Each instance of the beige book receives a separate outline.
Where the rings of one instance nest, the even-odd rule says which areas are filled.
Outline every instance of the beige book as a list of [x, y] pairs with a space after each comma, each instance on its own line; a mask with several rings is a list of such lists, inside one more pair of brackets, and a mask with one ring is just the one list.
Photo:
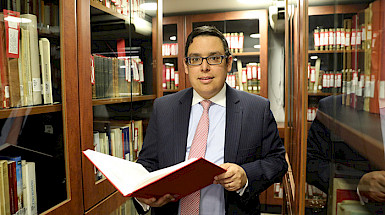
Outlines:
[[0, 167], [2, 170], [0, 173], [0, 196], [1, 194], [3, 201], [4, 199], [4, 207], [2, 207], [2, 210], [0, 214], [10, 215], [11, 214], [10, 209], [10, 203], [9, 190], [8, 171], [8, 162], [5, 160], [1, 160], [0, 163]]
[[22, 95], [23, 93], [24, 105], [27, 105], [25, 106], [33, 105], [32, 84], [31, 64], [30, 59], [31, 61], [30, 42], [30, 34], [29, 30], [22, 28], [21, 31], [22, 34], [21, 47], [22, 71], [22, 77], [20, 77], [20, 80], [22, 80], [23, 90]]
[[37, 215], [37, 201], [36, 182], [35, 163], [33, 162], [27, 162], [24, 160], [22, 160], [22, 170], [23, 192], [23, 206], [25, 209], [25, 215]]
[[39, 46], [41, 63], [40, 64], [41, 66], [42, 76], [43, 96], [44, 104], [53, 104], [52, 87], [51, 71], [50, 56], [50, 43], [48, 39], [46, 38], [41, 38], [39, 41]]
[[37, 19], [35, 15], [31, 14], [24, 14], [20, 17], [31, 20], [31, 22], [27, 23], [21, 27], [30, 31], [30, 46], [31, 68], [32, 90], [33, 100], [33, 104], [36, 105], [42, 104], [42, 99], [41, 80], [39, 62], [39, 53], [38, 40], [37, 23]]

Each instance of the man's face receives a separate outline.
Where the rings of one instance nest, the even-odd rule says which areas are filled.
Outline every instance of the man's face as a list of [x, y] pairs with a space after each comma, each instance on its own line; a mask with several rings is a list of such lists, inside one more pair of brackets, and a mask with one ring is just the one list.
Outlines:
[[[226, 59], [223, 59], [222, 63], [218, 65], [209, 65], [205, 59], [201, 65], [189, 65], [185, 62], [184, 64], [185, 68], [185, 73], [188, 74], [190, 82], [199, 95], [206, 99], [209, 99], [216, 95], [222, 88], [226, 79], [227, 74], [231, 69], [232, 62], [232, 58], [230, 55], [226, 64]], [[212, 36], [208, 36], [204, 35], [195, 37], [188, 50], [188, 57], [192, 57], [197, 56], [202, 57], [206, 57], [214, 55], [225, 55], [225, 51], [222, 42], [218, 37]]]

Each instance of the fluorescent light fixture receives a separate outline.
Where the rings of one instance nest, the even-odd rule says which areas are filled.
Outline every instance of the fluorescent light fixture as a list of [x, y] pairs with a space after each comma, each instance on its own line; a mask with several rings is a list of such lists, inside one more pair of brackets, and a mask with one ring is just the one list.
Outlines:
[[249, 37], [254, 38], [260, 38], [260, 34], [254, 33], [249, 35], [251, 36]]
[[255, 45], [253, 46], [256, 50], [257, 49], [261, 48], [261, 45]]
[[314, 60], [318, 59], [318, 56], [311, 56], [310, 59]]
[[172, 41], [176, 41], [177, 37], [175, 36], [170, 36], [169, 40], [170, 39]]
[[[135, 27], [136, 32], [145, 35], [150, 35], [152, 32], [152, 24], [149, 22], [139, 17], [133, 17], [133, 23]], [[128, 19], [127, 21], [126, 19], [126, 23], [129, 23]]]
[[4, 19], [5, 20], [9, 22], [25, 23], [30, 23], [33, 21], [30, 19], [26, 18], [22, 18], [11, 16], [9, 16]]
[[272, 0], [263, 0], [265, 1], [257, 0], [236, 0], [240, 3], [245, 4], [252, 4], [256, 5], [257, 4], [271, 4]]
[[140, 8], [146, 10], [157, 10], [157, 3], [144, 3], [140, 5]]

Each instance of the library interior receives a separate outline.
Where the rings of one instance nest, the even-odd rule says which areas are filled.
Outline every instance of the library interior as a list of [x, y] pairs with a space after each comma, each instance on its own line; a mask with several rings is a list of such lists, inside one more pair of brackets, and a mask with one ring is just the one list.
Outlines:
[[[153, 205], [143, 212], [142, 198], [172, 194], [174, 199], [163, 207], [173, 205], [182, 214], [182, 201], [195, 191], [199, 193], [208, 187], [220, 188], [222, 209], [220, 214], [358, 215], [385, 214], [385, 0], [151, 0], [0, 0], [0, 215], [60, 215], [65, 214], [112, 215], [163, 214]], [[198, 70], [206, 74], [214, 74], [224, 68], [224, 106], [217, 97], [222, 91], [217, 91], [211, 102], [209, 114], [218, 107], [224, 110], [224, 119], [218, 119], [220, 138], [214, 139], [208, 127], [207, 154], [212, 143], [224, 151], [212, 154], [221, 159], [220, 164], [212, 161], [211, 156], [189, 160], [186, 153], [194, 144], [193, 136], [203, 109], [197, 112], [196, 99], [207, 99], [197, 91], [200, 85], [217, 82], [217, 76], [194, 79]], [[241, 189], [233, 190], [218, 182], [217, 176], [231, 172], [223, 161], [234, 163], [248, 180]], [[196, 45], [201, 38], [221, 38], [225, 51], [189, 53], [194, 48], [205, 50], [211, 48]], [[189, 92], [187, 111], [167, 106]], [[212, 26], [219, 31], [220, 37], [212, 32], [188, 39], [199, 29], [208, 29], [203, 26]], [[249, 105], [266, 103], [270, 109], [263, 113], [258, 105], [249, 113]], [[230, 91], [240, 96], [239, 102], [231, 103]], [[277, 163], [272, 161], [280, 149], [282, 162]], [[150, 169], [144, 162], [152, 162], [154, 169]], [[259, 206], [250, 213], [250, 205]], [[233, 141], [240, 145], [230, 149]], [[178, 151], [182, 143], [183, 158]], [[242, 206], [247, 195], [247, 206]], [[151, 181], [144, 182], [151, 175]]]

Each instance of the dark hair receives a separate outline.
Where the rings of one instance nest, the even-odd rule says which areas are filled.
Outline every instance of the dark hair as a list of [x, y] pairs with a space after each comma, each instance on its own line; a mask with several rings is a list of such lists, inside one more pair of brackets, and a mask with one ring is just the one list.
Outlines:
[[225, 52], [226, 57], [231, 55], [231, 53], [229, 49], [227, 41], [223, 34], [217, 28], [213, 26], [201, 26], [196, 28], [189, 34], [189, 35], [186, 42], [185, 49], [185, 57], [187, 57], [189, 47], [193, 41], [194, 38], [198, 36], [214, 36], [219, 38], [220, 39], [221, 39]]

